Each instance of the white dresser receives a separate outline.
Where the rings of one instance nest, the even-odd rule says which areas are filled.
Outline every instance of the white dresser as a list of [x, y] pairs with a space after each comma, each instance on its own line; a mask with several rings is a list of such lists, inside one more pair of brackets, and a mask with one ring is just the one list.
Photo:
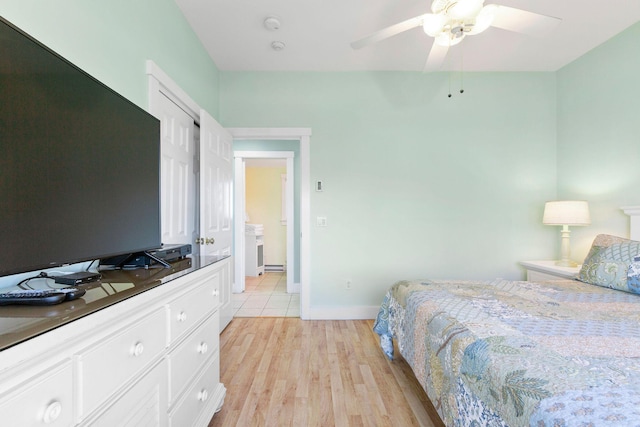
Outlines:
[[[220, 382], [219, 361], [219, 311], [222, 281], [230, 278], [231, 259], [227, 258], [156, 281], [151, 271], [142, 283], [126, 282], [128, 276], [115, 274], [111, 280], [106, 273], [99, 288], [89, 289], [83, 299], [48, 307], [0, 307], [0, 330], [4, 347], [0, 354], [0, 424], [10, 426], [171, 426], [176, 427], [207, 426], [212, 416], [222, 405], [226, 390]], [[39, 335], [27, 338], [38, 333], [38, 327], [48, 329]], [[114, 294], [101, 298], [97, 292]], [[106, 307], [95, 310], [101, 300]], [[16, 334], [23, 336], [15, 345]]]

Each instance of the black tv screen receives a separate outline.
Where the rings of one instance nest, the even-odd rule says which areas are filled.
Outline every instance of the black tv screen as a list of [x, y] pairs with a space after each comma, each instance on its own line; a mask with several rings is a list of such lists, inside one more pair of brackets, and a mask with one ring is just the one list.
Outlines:
[[37, 270], [128, 253], [139, 252], [160, 247], [160, 125], [156, 118], [96, 80], [0, 17], [0, 276]]

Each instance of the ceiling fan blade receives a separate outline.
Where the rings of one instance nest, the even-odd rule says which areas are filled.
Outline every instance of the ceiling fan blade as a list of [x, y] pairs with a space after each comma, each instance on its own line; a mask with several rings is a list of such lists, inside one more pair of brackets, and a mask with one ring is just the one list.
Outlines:
[[426, 62], [423, 69], [423, 72], [436, 71], [440, 70], [448, 51], [449, 47], [447, 46], [442, 46], [438, 44], [434, 41]]
[[370, 35], [351, 43], [351, 47], [354, 49], [358, 49], [396, 35], [406, 31], [422, 25], [425, 16], [430, 14], [425, 14], [401, 22], [378, 31]]
[[491, 26], [507, 30], [537, 37], [542, 37], [559, 25], [561, 19], [501, 5], [497, 5], [497, 11]]

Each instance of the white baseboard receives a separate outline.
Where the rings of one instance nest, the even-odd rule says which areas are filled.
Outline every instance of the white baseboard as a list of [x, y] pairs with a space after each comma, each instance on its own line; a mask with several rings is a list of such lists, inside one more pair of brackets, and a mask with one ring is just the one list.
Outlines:
[[380, 308], [380, 306], [352, 306], [348, 307], [310, 307], [308, 320], [367, 320], [376, 318]]

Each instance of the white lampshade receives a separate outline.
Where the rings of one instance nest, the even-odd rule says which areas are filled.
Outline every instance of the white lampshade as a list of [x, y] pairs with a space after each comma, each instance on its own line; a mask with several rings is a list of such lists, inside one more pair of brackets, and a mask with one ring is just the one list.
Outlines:
[[545, 203], [545, 206], [543, 218], [543, 224], [548, 225], [558, 225], [581, 226], [585, 226], [591, 224], [588, 202], [584, 201], [552, 201]]

